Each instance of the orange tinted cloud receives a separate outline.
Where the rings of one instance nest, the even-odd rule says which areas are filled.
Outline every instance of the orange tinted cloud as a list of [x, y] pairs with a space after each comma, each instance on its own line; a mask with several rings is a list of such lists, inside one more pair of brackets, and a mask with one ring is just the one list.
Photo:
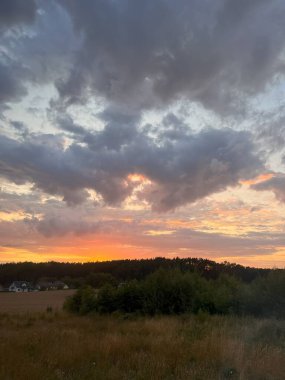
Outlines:
[[[62, 234], [44, 235], [37, 227], [42, 221], [18, 219], [0, 223], [0, 243], [3, 247], [0, 252], [0, 261], [46, 261], [50, 260], [63, 261], [76, 261], [80, 262], [119, 259], [134, 259], [161, 256], [171, 257], [178, 256], [206, 257], [216, 260], [226, 260], [243, 264], [261, 266], [285, 266], [285, 257], [274, 247], [283, 245], [282, 240], [273, 236], [284, 233], [284, 208], [269, 197], [256, 197], [255, 192], [246, 187], [241, 186], [171, 213], [161, 214], [156, 214], [148, 210], [131, 210], [124, 208], [105, 208], [104, 210], [89, 208], [88, 212], [79, 208], [54, 210], [51, 221], [57, 216], [67, 222], [67, 228]], [[86, 232], [78, 228], [79, 223], [90, 225], [98, 223], [101, 228], [86, 228]]]
[[252, 179], [246, 180], [244, 180], [240, 181], [240, 184], [248, 186], [254, 185], [265, 181], [270, 179], [274, 177], [274, 174], [272, 173], [264, 173]]
[[131, 174], [129, 174], [128, 177], [127, 177], [129, 181], [133, 182], [137, 182], [142, 183], [148, 181], [149, 181], [147, 177], [141, 174], [135, 173]]

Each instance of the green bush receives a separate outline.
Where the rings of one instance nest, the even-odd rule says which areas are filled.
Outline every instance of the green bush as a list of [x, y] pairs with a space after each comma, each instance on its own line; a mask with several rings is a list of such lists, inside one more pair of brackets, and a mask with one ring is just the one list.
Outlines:
[[116, 288], [109, 284], [105, 284], [100, 290], [97, 297], [97, 307], [99, 312], [106, 313], [110, 313], [116, 310], [117, 310], [117, 292]]
[[64, 308], [69, 311], [81, 314], [87, 314], [91, 312], [93, 312], [97, 310], [97, 302], [96, 295], [93, 288], [88, 286], [86, 286], [81, 288], [72, 296], [68, 297], [64, 305]]
[[107, 284], [114, 286], [118, 285], [117, 284], [117, 280], [111, 274], [107, 273], [92, 273], [88, 275], [86, 279], [86, 284], [93, 287], [94, 288], [100, 288]]
[[285, 315], [285, 276], [283, 271], [271, 271], [267, 277], [256, 278], [252, 283], [244, 283], [232, 276], [222, 275], [215, 280], [207, 280], [197, 273], [185, 272], [178, 270], [170, 270], [160, 269], [147, 277], [143, 280], [139, 281], [134, 280], [116, 287], [107, 282], [96, 294], [93, 288], [89, 287], [82, 288], [65, 302], [66, 309], [76, 313], [85, 314], [96, 311], [103, 313], [121, 312], [126, 313], [138, 313], [146, 315], [196, 313], [256, 315], [254, 316], [272, 316], [283, 319]]
[[242, 310], [244, 314], [250, 314], [256, 316], [260, 316], [281, 318], [285, 318], [285, 272], [281, 270], [273, 270], [265, 277], [261, 277], [256, 279], [249, 285], [243, 287], [241, 299]]

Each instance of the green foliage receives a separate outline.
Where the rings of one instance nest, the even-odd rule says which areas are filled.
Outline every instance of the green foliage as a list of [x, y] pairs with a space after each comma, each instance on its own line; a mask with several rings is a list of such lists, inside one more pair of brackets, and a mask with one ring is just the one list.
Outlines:
[[[195, 296], [196, 290], [194, 285], [193, 276], [198, 280], [198, 276], [194, 274], [188, 273], [184, 274], [177, 270], [173, 271], [159, 270], [147, 278], [142, 285], [144, 291], [143, 310], [144, 313], [153, 315], [158, 313], [161, 314], [180, 314], [188, 311], [192, 311], [195, 307]], [[202, 285], [197, 282], [197, 288]]]
[[97, 307], [97, 302], [96, 295], [93, 288], [88, 286], [80, 288], [73, 296], [67, 298], [66, 303], [65, 301], [64, 308], [67, 310], [75, 313], [84, 314], [88, 314], [88, 313], [96, 311]]
[[285, 315], [285, 271], [271, 271], [267, 277], [260, 277], [249, 284], [243, 282], [232, 276], [223, 274], [215, 280], [208, 280], [196, 272], [183, 272], [178, 269], [170, 270], [160, 269], [140, 281], [134, 280], [122, 284], [116, 287], [107, 282], [97, 293], [90, 287], [82, 288], [66, 302], [66, 308], [73, 312], [84, 314], [95, 311], [102, 313], [120, 312], [125, 313], [139, 313], [143, 315], [196, 313], [201, 314], [233, 314], [263, 316], [272, 316], [283, 319]]
[[285, 274], [284, 270], [273, 270], [265, 277], [260, 277], [255, 280], [249, 285], [242, 288], [241, 298], [242, 310], [244, 314], [249, 314], [257, 316], [261, 315], [266, 317], [270, 316], [274, 316], [278, 318], [285, 318]]
[[105, 284], [101, 289], [98, 294], [97, 301], [97, 307], [99, 312], [106, 313], [110, 313], [116, 310], [117, 308], [117, 304], [116, 289], [112, 286], [109, 284]]
[[239, 295], [241, 287], [241, 283], [235, 278], [231, 276], [226, 275], [222, 275], [215, 281], [211, 281], [210, 287], [212, 291], [212, 300], [215, 312], [220, 314], [237, 313], [239, 312]]
[[117, 284], [117, 280], [109, 273], [91, 273], [87, 276], [86, 280], [86, 284], [91, 286], [94, 288], [100, 288], [107, 284], [114, 286]]
[[116, 303], [117, 309], [123, 312], [128, 313], [136, 312], [141, 311], [141, 308], [143, 301], [144, 296], [143, 289], [140, 283], [135, 280], [120, 286], [116, 293]]
[[[170, 259], [158, 257], [153, 259], [129, 260], [117, 260], [101, 262], [79, 263], [60, 263], [56, 262], [38, 263], [27, 262], [0, 264], [0, 284], [7, 286], [12, 282], [16, 280], [24, 280], [34, 283], [38, 282], [41, 278], [51, 278], [54, 280], [61, 280], [71, 288], [78, 288], [85, 285], [89, 285], [98, 288], [107, 282], [113, 285], [117, 283], [133, 280], [142, 280], [160, 268], [167, 270], [178, 268], [183, 272], [197, 272], [207, 279], [216, 279], [222, 274], [226, 274], [234, 276], [247, 283], [249, 283], [260, 276], [264, 276], [271, 271], [268, 269], [263, 269], [246, 267], [236, 264], [226, 262], [222, 263], [217, 263], [208, 259], [194, 258], [178, 258]], [[106, 275], [112, 275], [107, 279]]]

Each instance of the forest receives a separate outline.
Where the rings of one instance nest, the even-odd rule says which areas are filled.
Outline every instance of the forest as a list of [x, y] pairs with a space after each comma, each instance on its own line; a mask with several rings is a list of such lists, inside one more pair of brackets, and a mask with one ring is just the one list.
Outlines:
[[141, 280], [159, 269], [178, 269], [184, 272], [196, 272], [206, 279], [216, 279], [222, 274], [233, 276], [247, 283], [252, 281], [258, 277], [262, 277], [268, 274], [271, 270], [249, 267], [245, 267], [241, 265], [227, 262], [219, 263], [207, 259], [197, 258], [179, 258], [169, 259], [161, 257], [151, 259], [129, 260], [119, 260], [100, 262], [78, 263], [66, 263], [52, 262], [38, 263], [28, 262], [0, 264], [0, 284], [7, 285], [16, 280], [23, 280], [35, 283], [44, 278], [63, 281], [73, 288], [77, 288], [83, 285], [90, 285], [94, 287], [98, 287], [105, 282], [109, 282], [114, 285], [122, 282], [129, 281], [134, 279]]
[[285, 269], [264, 269], [247, 267], [227, 262], [219, 263], [209, 260], [193, 258], [155, 258], [140, 260], [122, 260], [101, 262], [79, 263], [59, 263], [55, 262], [41, 263], [32, 263], [28, 262], [4, 264], [0, 265], [0, 284], [6, 285], [15, 280], [23, 280], [35, 283], [41, 279], [62, 280], [71, 288], [78, 289], [74, 296], [68, 299], [65, 306], [67, 310], [80, 314], [96, 313], [119, 313], [144, 315], [198, 313], [240, 315], [250, 315], [254, 316], [284, 318], [285, 314]]

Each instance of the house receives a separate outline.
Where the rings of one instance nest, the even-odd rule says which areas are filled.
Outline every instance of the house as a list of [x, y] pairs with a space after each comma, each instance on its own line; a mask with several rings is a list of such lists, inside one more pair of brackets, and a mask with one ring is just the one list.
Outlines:
[[67, 289], [69, 288], [64, 282], [60, 281], [40, 281], [37, 285], [37, 289], [40, 290], [58, 290]]
[[14, 281], [9, 287], [9, 292], [29, 292], [34, 291], [34, 289], [30, 283], [26, 281]]
[[44, 281], [39, 281], [37, 284], [37, 289], [41, 291], [50, 290], [54, 289], [52, 287], [52, 285], [53, 283], [49, 281], [46, 281], [42, 280]]
[[68, 284], [67, 286], [64, 282], [60, 281], [56, 281], [54, 282], [54, 286], [55, 286], [57, 290], [61, 290], [59, 289], [65, 290], [69, 289]]

